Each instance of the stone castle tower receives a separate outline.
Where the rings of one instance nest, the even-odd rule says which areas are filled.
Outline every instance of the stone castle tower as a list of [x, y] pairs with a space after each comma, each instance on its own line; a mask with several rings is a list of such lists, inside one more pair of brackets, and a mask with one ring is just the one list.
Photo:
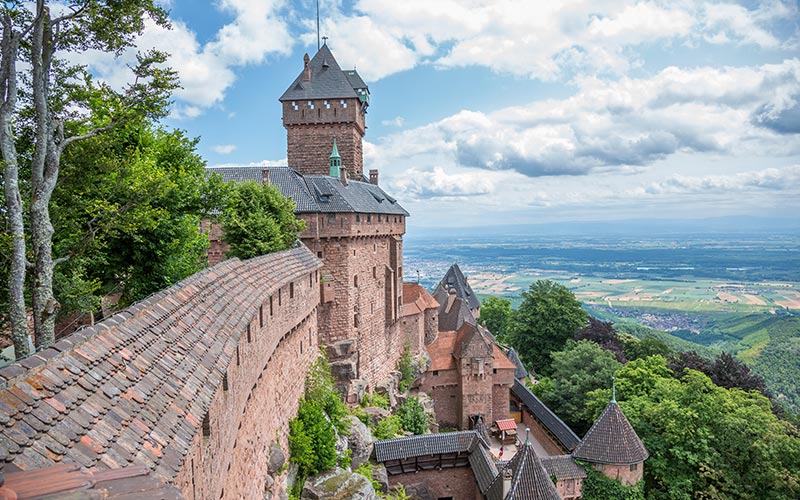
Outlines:
[[363, 172], [362, 140], [366, 130], [365, 117], [369, 102], [369, 88], [355, 70], [342, 71], [325, 43], [311, 60], [307, 53], [304, 58], [304, 68], [280, 98], [283, 123], [288, 135], [288, 165], [302, 174], [328, 174], [328, 158], [334, 137], [337, 141], [343, 166], [351, 178], [361, 179]]

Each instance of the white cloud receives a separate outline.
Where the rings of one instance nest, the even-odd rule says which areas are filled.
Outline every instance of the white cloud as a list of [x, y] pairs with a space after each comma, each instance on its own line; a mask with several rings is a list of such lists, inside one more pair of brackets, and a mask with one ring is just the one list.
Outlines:
[[276, 167], [280, 166], [284, 167], [288, 164], [286, 158], [276, 160], [263, 160], [244, 164], [238, 163], [227, 163], [212, 165], [208, 166], [211, 167], [217, 168], [220, 167], [240, 167], [244, 166], [249, 167]]
[[405, 124], [405, 119], [401, 116], [400, 116], [393, 117], [395, 118], [384, 120], [380, 123], [385, 126], [401, 127]]
[[772, 168], [729, 175], [715, 175], [694, 177], [679, 175], [674, 175], [660, 181], [652, 183], [632, 192], [637, 193], [641, 192], [653, 195], [666, 194], [675, 194], [700, 193], [706, 194], [721, 193], [730, 193], [757, 190], [792, 191], [797, 192], [800, 188], [800, 165], [792, 165], [781, 168]]
[[219, 154], [229, 154], [233, 152], [237, 149], [236, 145], [227, 144], [229, 145], [216, 145], [211, 147], [211, 150]]

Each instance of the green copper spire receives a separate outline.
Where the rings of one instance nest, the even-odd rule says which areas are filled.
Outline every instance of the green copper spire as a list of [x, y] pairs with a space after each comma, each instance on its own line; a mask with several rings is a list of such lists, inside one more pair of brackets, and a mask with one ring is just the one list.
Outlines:
[[334, 137], [332, 151], [330, 155], [330, 176], [338, 178], [340, 176], [340, 172], [342, 161], [338, 149], [335, 138]]

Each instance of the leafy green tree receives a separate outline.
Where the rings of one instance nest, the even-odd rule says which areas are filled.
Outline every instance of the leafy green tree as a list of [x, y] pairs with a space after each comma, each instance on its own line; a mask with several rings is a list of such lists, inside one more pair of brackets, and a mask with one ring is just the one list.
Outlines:
[[640, 339], [631, 339], [624, 344], [623, 349], [624, 356], [629, 360], [642, 359], [650, 356], [659, 355], [664, 357], [668, 357], [674, 353], [668, 344], [662, 340], [650, 335], [647, 335]]
[[415, 380], [414, 373], [415, 369], [413, 356], [411, 355], [409, 343], [406, 342], [403, 353], [397, 364], [397, 368], [401, 376], [398, 385], [399, 391], [404, 392], [411, 388]]
[[411, 396], [397, 409], [397, 414], [401, 420], [401, 424], [403, 429], [416, 435], [424, 434], [429, 431], [427, 416], [423, 406], [417, 397]]
[[[0, 143], [4, 166], [5, 211], [12, 239], [12, 253], [9, 272], [9, 315], [17, 358], [29, 354], [27, 324], [25, 320], [25, 281], [28, 247], [33, 257], [31, 299], [36, 345], [40, 349], [53, 344], [55, 319], [61, 307], [54, 294], [53, 283], [56, 266], [70, 256], [54, 256], [50, 201], [58, 183], [62, 157], [69, 146], [107, 131], [133, 116], [165, 117], [170, 94], [177, 84], [175, 73], [160, 67], [165, 60], [165, 54], [156, 51], [140, 56], [134, 71], [135, 81], [122, 92], [114, 91], [110, 86], [94, 82], [84, 67], [67, 64], [70, 55], [88, 50], [117, 53], [133, 45], [137, 35], [141, 33], [148, 17], [163, 26], [168, 25], [166, 12], [152, 0], [65, 0], [51, 10], [51, 1], [38, 0], [34, 2], [8, 1], [0, 9], [2, 32], [0, 78]], [[21, 170], [29, 175], [26, 182], [19, 179]], [[30, 201], [23, 205], [23, 195]], [[28, 224], [23, 223], [27, 210]]]
[[573, 294], [564, 286], [549, 280], [538, 280], [530, 286], [529, 290], [522, 293], [523, 301], [514, 315], [509, 330], [509, 340], [516, 349], [525, 365], [532, 367], [539, 374], [548, 375], [552, 372], [550, 354], [563, 348], [568, 339], [572, 339], [577, 330], [586, 326], [588, 317]]
[[[696, 498], [777, 499], [798, 498], [800, 494], [800, 440], [797, 429], [772, 414], [769, 400], [755, 391], [746, 392], [737, 388], [727, 389], [714, 384], [705, 374], [690, 369], [679, 379], [674, 378], [663, 356], [652, 356], [630, 362], [617, 372], [617, 395], [624, 412], [651, 454], [644, 468], [647, 496], [653, 499], [687, 500]], [[591, 406], [598, 410], [607, 404], [610, 394], [607, 389], [590, 392]]]
[[305, 399], [316, 402], [326, 414], [338, 432], [345, 434], [349, 433], [349, 423], [347, 407], [343, 402], [340, 394], [336, 388], [334, 380], [330, 370], [330, 366], [325, 356], [321, 354], [307, 372]]
[[227, 255], [245, 259], [289, 248], [296, 240], [299, 232], [305, 230], [305, 222], [296, 218], [294, 213], [295, 205], [291, 199], [283, 196], [275, 186], [248, 181], [235, 185], [231, 198], [221, 217], [224, 240], [231, 248]]
[[395, 438], [399, 435], [403, 427], [400, 417], [396, 415], [390, 415], [380, 420], [373, 430], [373, 434], [376, 440], [382, 440]]
[[590, 316], [588, 326], [579, 330], [575, 336], [575, 340], [588, 340], [596, 343], [603, 349], [613, 352], [618, 361], [624, 363], [626, 359], [623, 353], [624, 342], [616, 332], [611, 322], [605, 322]]
[[626, 487], [620, 481], [609, 478], [597, 471], [587, 464], [582, 464], [587, 473], [587, 475], [582, 484], [582, 500], [644, 500], [645, 498], [643, 483], [638, 484]]
[[546, 383], [536, 385], [543, 386], [541, 390], [536, 390], [541, 399], [551, 408], [558, 413], [575, 432], [582, 436], [589, 428], [595, 417], [594, 411], [586, 406], [586, 394], [594, 390], [611, 387], [614, 373], [622, 367], [612, 352], [600, 348], [596, 343], [585, 340], [579, 341], [569, 340], [564, 350], [552, 353], [552, 374]]
[[505, 342], [508, 332], [508, 328], [512, 314], [511, 300], [493, 296], [484, 300], [481, 305], [480, 314], [480, 321], [484, 322], [487, 329], [501, 342]]

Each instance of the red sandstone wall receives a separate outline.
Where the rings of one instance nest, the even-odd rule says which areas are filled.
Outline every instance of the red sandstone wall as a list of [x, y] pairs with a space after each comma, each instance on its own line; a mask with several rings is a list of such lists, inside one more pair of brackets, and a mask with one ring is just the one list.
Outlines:
[[[549, 455], [561, 455], [567, 453], [567, 451], [562, 449], [554, 440], [530, 414], [527, 410], [523, 410], [522, 415], [522, 422], [531, 430], [531, 434], [545, 449]], [[520, 439], [524, 439], [524, 437], [520, 435]]]
[[579, 498], [582, 496], [582, 479], [576, 479], [560, 480], [556, 482], [556, 489], [560, 496], [564, 500]]
[[471, 468], [467, 467], [456, 467], [439, 470], [429, 470], [405, 474], [389, 475], [389, 481], [390, 487], [400, 484], [408, 486], [423, 483], [427, 485], [433, 499], [451, 497], [455, 500], [479, 500], [481, 496]]
[[213, 266], [224, 260], [225, 258], [224, 252], [230, 249], [229, 245], [222, 242], [222, 231], [221, 224], [217, 223], [212, 223], [211, 219], [205, 218], [201, 220], [200, 231], [208, 236], [209, 242], [209, 247], [207, 251], [208, 265]]
[[597, 464], [592, 467], [600, 471], [605, 475], [610, 478], [618, 480], [625, 486], [630, 486], [639, 482], [643, 476], [643, 468], [644, 464], [642, 463], [636, 465], [636, 470], [632, 471], [630, 465], [620, 465], [622, 466], [603, 464]]
[[422, 377], [420, 383], [420, 390], [430, 395], [433, 399], [436, 418], [441, 427], [458, 428], [460, 421], [459, 389], [460, 377], [456, 370], [439, 370], [438, 375], [434, 375], [432, 371], [425, 372]]
[[205, 389], [217, 391], [209, 410], [210, 435], [206, 438], [201, 431], [188, 446], [195, 451], [189, 453], [175, 481], [187, 500], [262, 498], [267, 474], [268, 447], [277, 434], [283, 449], [287, 452], [286, 422], [295, 412], [304, 388], [305, 371], [316, 356], [317, 348], [316, 308], [319, 301], [318, 271], [301, 272], [291, 281], [263, 298], [263, 306], [253, 311], [249, 337], [244, 331], [227, 373], [228, 391], [221, 387]]

